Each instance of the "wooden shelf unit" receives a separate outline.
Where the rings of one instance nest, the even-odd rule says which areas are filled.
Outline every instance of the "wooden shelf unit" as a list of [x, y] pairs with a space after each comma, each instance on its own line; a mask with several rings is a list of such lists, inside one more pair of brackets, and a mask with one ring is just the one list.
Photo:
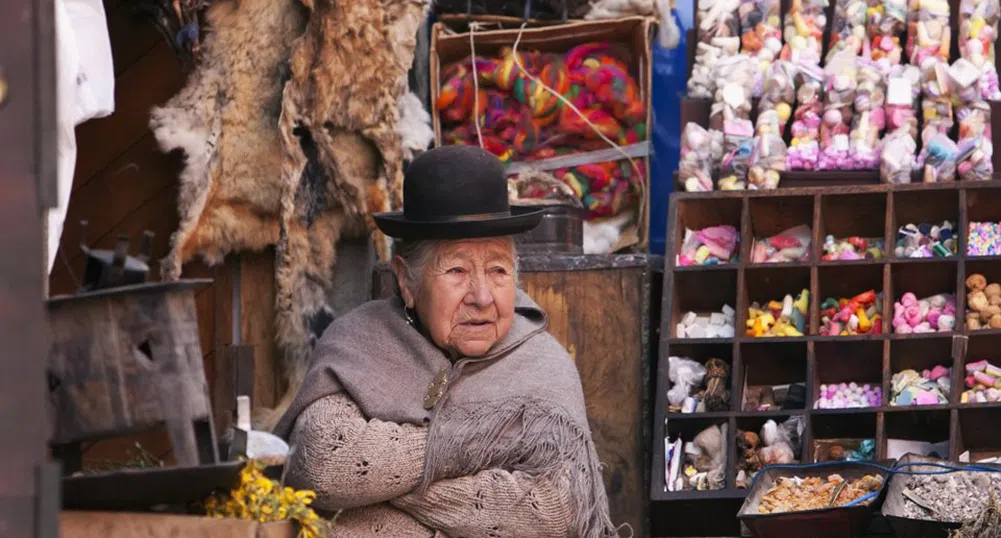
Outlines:
[[[733, 435], [737, 428], [757, 430], [770, 417], [780, 422], [791, 415], [803, 415], [807, 423], [799, 461], [812, 463], [814, 440], [838, 438], [874, 438], [877, 444], [877, 459], [886, 458], [888, 438], [939, 442], [948, 440], [950, 460], [969, 449], [972, 460], [1001, 454], [1001, 430], [981, 426], [1001, 417], [1001, 404], [960, 404], [965, 363], [985, 359], [1001, 364], [1001, 330], [965, 330], [966, 275], [982, 272], [989, 280], [1001, 282], [1001, 256], [981, 257], [965, 256], [969, 221], [1001, 221], [1001, 181], [927, 184], [843, 186], [701, 193], [676, 193], [671, 196], [663, 293], [661, 338], [656, 378], [651, 497], [654, 501], [742, 498], [746, 491], [734, 488], [736, 451]], [[722, 490], [667, 492], [665, 488], [664, 435], [681, 433], [686, 442], [708, 425], [728, 423], [726, 488]], [[729, 411], [690, 414], [668, 413], [666, 394], [670, 388], [668, 356], [686, 356], [701, 362], [716, 356], [731, 366]], [[870, 289], [883, 292], [883, 335], [820, 336], [820, 303], [825, 297], [854, 295]], [[804, 288], [811, 290], [807, 335], [788, 338], [756, 338], [743, 336], [749, 303], [780, 299], [787, 293], [794, 296]], [[892, 334], [893, 302], [909, 290], [921, 298], [937, 293], [956, 293], [957, 329], [950, 333]], [[890, 378], [903, 368], [929, 369], [937, 363], [954, 368], [948, 405], [890, 407]], [[739, 261], [724, 265], [676, 267], [676, 260], [686, 228], [697, 229], [720, 224], [734, 225], [740, 233]], [[893, 255], [899, 224], [939, 221], [953, 220], [958, 254], [947, 258], [901, 259]], [[809, 262], [789, 264], [748, 264], [753, 237], [766, 237], [798, 224], [809, 224], [813, 233]], [[753, 379], [752, 385], [807, 382], [806, 409], [759, 412], [742, 410], [744, 379]], [[828, 410], [813, 409], [821, 384], [844, 381], [882, 384], [883, 405], [871, 408]], [[736, 308], [736, 338], [690, 339], [676, 337], [676, 325], [685, 311], [718, 311], [724, 303]], [[826, 234], [841, 238], [851, 236], [884, 238], [884, 259], [841, 262], [820, 261]]]

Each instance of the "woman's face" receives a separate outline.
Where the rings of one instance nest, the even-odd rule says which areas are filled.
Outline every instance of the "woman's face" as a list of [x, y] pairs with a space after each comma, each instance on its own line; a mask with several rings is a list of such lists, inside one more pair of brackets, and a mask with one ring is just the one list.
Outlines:
[[[483, 239], [444, 241], [437, 244], [434, 255], [421, 274], [416, 296], [412, 293], [414, 288], [401, 283], [405, 301], [416, 309], [420, 320], [437, 346], [465, 357], [478, 357], [483, 355], [510, 330], [513, 321], [516, 286], [513, 242], [507, 238], [488, 238]], [[393, 263], [403, 263], [401, 259]]]

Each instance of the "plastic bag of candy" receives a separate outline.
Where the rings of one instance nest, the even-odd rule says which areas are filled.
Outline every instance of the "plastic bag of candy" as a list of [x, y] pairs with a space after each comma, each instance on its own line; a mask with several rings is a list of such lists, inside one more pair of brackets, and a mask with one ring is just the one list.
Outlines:
[[738, 12], [742, 30], [741, 39], [741, 52], [769, 61], [777, 57], [781, 51], [782, 45], [782, 32], [779, 0], [741, 0]]
[[753, 87], [756, 70], [756, 62], [751, 58], [742, 54], [721, 59], [716, 65], [714, 70], [715, 88], [714, 101], [710, 113], [710, 128], [714, 130], [721, 130], [725, 121], [733, 119], [748, 119], [751, 111], [751, 91]]
[[787, 154], [789, 170], [812, 170], [816, 169], [819, 156], [819, 144], [821, 121], [823, 106], [821, 100], [824, 76], [824, 72], [817, 66], [800, 64], [797, 73], [797, 106], [793, 116], [793, 123], [791, 128], [792, 136]]
[[720, 163], [719, 184], [720, 190], [741, 190], [745, 189], [750, 156], [752, 151], [753, 132], [753, 126], [749, 120], [743, 119], [728, 120], [724, 126], [723, 158]]
[[926, 142], [936, 133], [948, 133], [954, 125], [952, 106], [954, 91], [954, 85], [949, 70], [949, 65], [945, 62], [931, 57], [922, 67], [922, 90], [923, 98], [921, 103], [924, 126], [922, 133], [922, 140]]
[[682, 134], [679, 167], [679, 179], [687, 192], [707, 192], [713, 190], [712, 175], [712, 159], [709, 132], [701, 126], [694, 122], [689, 122], [685, 127]]
[[887, 81], [886, 73], [871, 59], [861, 57], [856, 60], [857, 68], [857, 86], [854, 99], [854, 105], [856, 113], [875, 110], [883, 108], [885, 100]]
[[823, 33], [827, 23], [826, 12], [827, 0], [792, 0], [785, 17], [784, 36], [784, 47], [781, 55], [782, 59], [813, 65], [819, 65], [821, 60]]
[[959, 140], [958, 145], [959, 151], [957, 171], [961, 180], [992, 180], [993, 170], [992, 157], [993, 153], [992, 136], [990, 121], [990, 105], [986, 102], [980, 101], [960, 108], [957, 113], [957, 117], [959, 125]]
[[936, 57], [942, 61], [948, 61], [950, 56], [951, 40], [950, 15], [950, 6], [948, 0], [917, 0], [911, 2], [911, 9], [909, 21], [907, 27], [907, 40], [905, 48], [910, 64], [922, 66], [927, 58]]
[[911, 183], [913, 171], [916, 165], [915, 160], [916, 142], [907, 129], [898, 129], [887, 134], [881, 142], [880, 159], [880, 178], [885, 183], [894, 183], [898, 184]]
[[882, 108], [872, 111], [864, 111], [854, 116], [852, 129], [849, 138], [849, 155], [853, 169], [859, 170], [875, 170], [880, 166], [879, 135], [884, 126], [881, 121], [883, 116]]
[[985, 100], [1001, 100], [1001, 85], [999, 85], [999, 77], [997, 69], [994, 63], [984, 63], [981, 69], [981, 75], [977, 81], [977, 85], [981, 98]]
[[698, 18], [697, 37], [699, 42], [720, 46], [719, 39], [725, 39], [739, 41], [740, 35], [740, 23], [737, 12], [740, 6], [740, 0], [709, 0], [698, 2]]
[[840, 169], [849, 169], [853, 168], [850, 156], [849, 137], [856, 87], [856, 57], [845, 53], [834, 58], [825, 69], [826, 75], [824, 112], [821, 125], [820, 150], [817, 167], [821, 170]]
[[779, 133], [784, 132], [787, 123], [791, 116], [792, 106], [796, 98], [795, 79], [797, 68], [793, 63], [787, 61], [779, 60], [768, 66], [764, 83], [764, 90], [759, 103], [759, 113], [772, 110], [776, 112], [779, 125]]
[[918, 163], [923, 167], [923, 183], [930, 183], [954, 181], [959, 150], [957, 144], [944, 133], [936, 133], [925, 141], [921, 152], [918, 158]]
[[778, 187], [781, 172], [787, 170], [787, 149], [779, 127], [779, 120], [777, 112], [772, 110], [759, 113], [756, 134], [752, 142], [752, 152], [749, 160], [748, 181], [748, 188], [756, 190], [774, 189]]
[[904, 127], [911, 137], [916, 139], [918, 124], [913, 104], [912, 83], [905, 77], [890, 77], [888, 86], [886, 102], [884, 107], [887, 131], [893, 132]]
[[700, 42], [696, 46], [695, 60], [687, 86], [689, 96], [695, 98], [712, 99], [715, 92], [716, 82], [714, 74], [716, 64], [720, 59], [738, 54], [739, 37], [717, 39], [719, 46]]
[[998, 24], [1001, 17], [1001, 0], [961, 0], [959, 10], [959, 42], [961, 56], [979, 66], [986, 62], [992, 64], [995, 60], [995, 53], [994, 44], [998, 36]]
[[889, 89], [890, 79], [900, 78], [906, 80], [911, 93], [911, 103], [916, 113], [919, 109], [919, 105], [921, 94], [921, 71], [919, 67], [908, 64], [899, 64], [891, 67], [887, 75], [887, 86]]
[[857, 56], [862, 50], [862, 45], [866, 40], [866, 29], [868, 6], [866, 0], [837, 0], [835, 5], [830, 42], [828, 47], [827, 62], [838, 54], [846, 51]]
[[867, 34], [871, 39], [864, 55], [870, 56], [874, 60], [888, 66], [901, 64], [903, 53], [899, 37], [906, 28], [907, 16], [907, 0], [884, 0], [873, 2], [879, 6], [869, 10], [870, 15], [867, 21]]

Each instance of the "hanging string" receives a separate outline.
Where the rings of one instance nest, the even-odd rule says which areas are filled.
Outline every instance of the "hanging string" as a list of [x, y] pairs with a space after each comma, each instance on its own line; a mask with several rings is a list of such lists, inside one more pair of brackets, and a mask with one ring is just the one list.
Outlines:
[[472, 75], [474, 88], [473, 111], [473, 118], [478, 141], [481, 148], [484, 148], [483, 139], [479, 119], [479, 92], [477, 62], [475, 47], [474, 32], [479, 26], [480, 22], [474, 21], [469, 24], [469, 32], [472, 61]]

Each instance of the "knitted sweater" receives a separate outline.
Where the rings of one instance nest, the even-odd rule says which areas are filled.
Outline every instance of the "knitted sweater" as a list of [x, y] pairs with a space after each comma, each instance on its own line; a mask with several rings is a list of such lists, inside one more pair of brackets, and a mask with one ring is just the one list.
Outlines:
[[451, 536], [470, 538], [525, 537], [568, 538], [571, 526], [568, 472], [550, 479], [534, 478], [524, 473], [490, 468], [472, 475], [437, 481], [420, 493], [415, 490], [423, 479], [426, 427], [366, 419], [351, 398], [343, 392], [321, 398], [307, 407], [298, 419], [290, 439], [292, 449], [287, 462], [285, 482], [296, 487], [317, 491], [316, 507], [325, 510], [344, 510], [337, 519], [332, 538], [365, 538], [381, 536], [425, 538]]

